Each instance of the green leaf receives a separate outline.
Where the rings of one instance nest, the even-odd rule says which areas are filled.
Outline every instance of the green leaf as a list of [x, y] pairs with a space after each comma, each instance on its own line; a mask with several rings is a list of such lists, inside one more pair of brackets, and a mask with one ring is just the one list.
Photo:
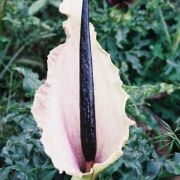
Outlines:
[[[130, 137], [123, 149], [123, 156], [113, 164], [110, 166], [105, 170], [99, 174], [99, 180], [117, 179], [128, 180], [130, 179], [135, 180], [145, 179], [145, 177], [148, 177], [147, 180], [154, 179], [152, 178], [157, 178], [159, 174], [157, 173], [161, 170], [161, 166], [158, 165], [163, 163], [161, 163], [161, 161], [158, 156], [154, 150], [154, 147], [148, 143], [147, 136], [143, 130], [139, 128], [133, 128], [135, 127], [131, 128], [130, 129]], [[153, 169], [149, 169], [152, 167], [153, 165]]]
[[57, 8], [59, 8], [60, 2], [60, 0], [49, 0], [48, 3], [53, 6]]
[[165, 93], [169, 94], [173, 92], [177, 89], [180, 88], [172, 84], [160, 83], [156, 83], [158, 84], [151, 85], [149, 84], [141, 86], [129, 86], [123, 85], [123, 87], [125, 90], [130, 96], [133, 101], [133, 102], [138, 103], [143, 103], [145, 99], [156, 95], [162, 93], [167, 92]]
[[0, 34], [0, 42], [8, 42], [9, 40], [7, 37]]
[[176, 163], [180, 166], [180, 153], [175, 153], [175, 157], [174, 158]]
[[16, 70], [24, 76], [23, 85], [24, 91], [29, 94], [32, 95], [34, 94], [35, 90], [39, 89], [38, 88], [42, 83], [39, 79], [39, 77], [37, 73], [34, 73], [31, 69], [20, 67], [16, 67], [18, 68], [13, 68]]
[[148, 177], [156, 177], [160, 172], [162, 166], [163, 164], [159, 161], [151, 160], [147, 163], [147, 167], [146, 172], [148, 175]]
[[43, 167], [41, 168], [36, 168], [31, 171], [28, 176], [29, 176], [29, 179], [27, 180], [33, 180], [37, 179], [42, 180], [52, 180], [55, 175], [57, 172], [57, 170], [51, 167]]
[[38, 0], [34, 2], [29, 8], [28, 14], [30, 15], [34, 15], [35, 14], [41, 10], [47, 5], [48, 1], [49, 0]]
[[2, 0], [0, 4], [0, 33], [2, 33], [3, 27], [2, 22], [5, 15], [6, 10], [6, 6], [7, 0]]
[[129, 61], [132, 65], [133, 69], [134, 69], [140, 74], [141, 74], [142, 68], [142, 66], [139, 59], [135, 54], [127, 53], [126, 52], [126, 57], [127, 61]]
[[0, 169], [0, 179], [3, 180], [8, 180], [9, 173], [11, 172], [11, 167], [7, 167]]
[[165, 94], [165, 95], [169, 94], [173, 92], [177, 89], [179, 88], [175, 86], [175, 85], [163, 83], [157, 83], [159, 84], [152, 85], [134, 86], [129, 86], [123, 85], [123, 87], [125, 90], [130, 96], [129, 100], [127, 101], [126, 108], [126, 112], [127, 112], [129, 116], [133, 117], [136, 121], [140, 121], [147, 125], [148, 125], [149, 128], [154, 130], [157, 132], [159, 131], [159, 127], [157, 121], [152, 114], [148, 109], [149, 104], [147, 100], [153, 98], [159, 98], [157, 97]]
[[169, 162], [165, 164], [165, 167], [168, 172], [172, 174], [179, 175], [180, 175], [180, 165], [175, 163], [176, 162], [169, 161]]

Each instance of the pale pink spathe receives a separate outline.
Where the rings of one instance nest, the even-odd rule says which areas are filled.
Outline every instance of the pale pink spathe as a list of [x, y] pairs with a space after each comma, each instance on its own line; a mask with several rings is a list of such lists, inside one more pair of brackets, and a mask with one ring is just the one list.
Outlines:
[[67, 14], [69, 18], [64, 24], [65, 32], [66, 30], [67, 39], [65, 43], [53, 49], [48, 57], [48, 70], [47, 79], [44, 85], [39, 88], [35, 96], [32, 112], [38, 125], [43, 131], [41, 139], [46, 152], [50, 157], [56, 168], [61, 172], [65, 171], [68, 174], [80, 177], [87, 174], [88, 175], [99, 171], [107, 166], [117, 159], [122, 155], [121, 149], [128, 137], [129, 131], [129, 126], [133, 124], [126, 116], [125, 111], [125, 104], [128, 97], [127, 95], [121, 87], [122, 83], [119, 77], [117, 68], [112, 63], [109, 55], [100, 46], [96, 40], [96, 34], [92, 25], [90, 29], [91, 35], [91, 40], [93, 63], [95, 94], [96, 125], [97, 133], [97, 146], [96, 163], [92, 171], [85, 174], [80, 170], [84, 169], [85, 164], [81, 148], [80, 136], [79, 99], [79, 52], [80, 30], [82, 0], [76, 0], [76, 4], [73, 0], [64, 0], [60, 7], [61, 12]]

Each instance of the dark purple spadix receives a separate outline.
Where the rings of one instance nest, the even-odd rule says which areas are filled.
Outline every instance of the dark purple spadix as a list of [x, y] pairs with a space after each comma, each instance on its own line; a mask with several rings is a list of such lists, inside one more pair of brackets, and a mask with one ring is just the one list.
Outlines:
[[[91, 44], [89, 26], [89, 4], [88, 0], [83, 0], [82, 13], [81, 22], [80, 43], [80, 121], [81, 137], [81, 141], [82, 149], [85, 161], [90, 163], [94, 162], [96, 154], [96, 129], [95, 108], [95, 101], [94, 92], [93, 71], [92, 57], [91, 48]], [[87, 171], [87, 166], [86, 169]]]

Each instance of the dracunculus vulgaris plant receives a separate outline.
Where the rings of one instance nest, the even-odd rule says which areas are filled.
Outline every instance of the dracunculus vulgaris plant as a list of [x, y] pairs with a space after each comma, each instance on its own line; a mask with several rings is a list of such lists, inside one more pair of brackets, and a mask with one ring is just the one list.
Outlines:
[[128, 138], [129, 130], [129, 126], [134, 123], [126, 117], [125, 110], [125, 106], [128, 96], [121, 87], [122, 83], [119, 77], [118, 69], [111, 62], [109, 54], [104, 51], [97, 42], [93, 25], [89, 23], [89, 15], [88, 0], [76, 0], [76, 4], [73, 0], [64, 0], [60, 6], [60, 11], [68, 16], [68, 20], [63, 23], [67, 37], [66, 42], [52, 50], [48, 57], [48, 67], [47, 80], [36, 92], [34, 103], [32, 108], [32, 112], [38, 125], [42, 130], [42, 142], [46, 152], [52, 160], [54, 166], [58, 169], [61, 174], [64, 171], [75, 179], [94, 179], [98, 173], [123, 155], [122, 147]]

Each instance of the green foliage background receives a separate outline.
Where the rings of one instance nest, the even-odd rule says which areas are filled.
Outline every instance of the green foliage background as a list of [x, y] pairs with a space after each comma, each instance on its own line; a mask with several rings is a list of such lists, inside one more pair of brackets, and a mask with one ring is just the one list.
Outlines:
[[[180, 81], [180, 3], [176, 0], [139, 0], [127, 9], [120, 10], [115, 7], [110, 7], [105, 0], [91, 0], [91, 21], [95, 26], [98, 36], [98, 40], [104, 49], [110, 53], [113, 62], [119, 69], [120, 76], [124, 83], [123, 87], [130, 96], [126, 106], [126, 111], [129, 117], [137, 122], [137, 127], [131, 127], [129, 139], [123, 150], [125, 154], [118, 161], [101, 173], [97, 179], [144, 180], [162, 179], [180, 175]], [[30, 111], [35, 91], [46, 77], [47, 66], [46, 61], [49, 51], [58, 45], [64, 42], [66, 38], [62, 26], [62, 22], [67, 18], [58, 12], [59, 0], [0, 0], [0, 6], [0, 180], [42, 180], [71, 179], [68, 175], [64, 174], [60, 175], [53, 165], [51, 161], [44, 151], [40, 139], [41, 135], [31, 114]]]

